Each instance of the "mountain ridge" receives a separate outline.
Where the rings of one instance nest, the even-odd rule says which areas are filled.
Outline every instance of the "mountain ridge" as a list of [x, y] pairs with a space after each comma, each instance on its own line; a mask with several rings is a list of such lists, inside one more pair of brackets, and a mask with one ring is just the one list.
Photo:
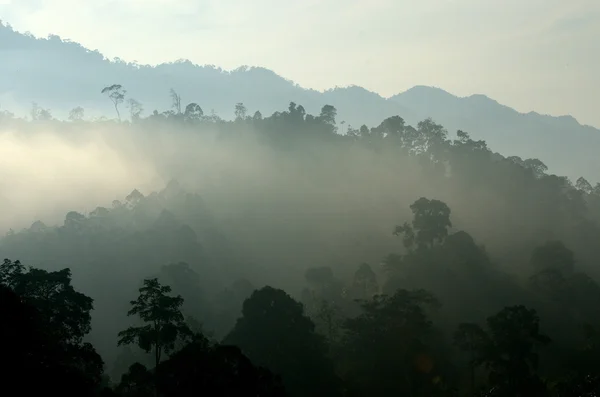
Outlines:
[[[235, 103], [243, 102], [251, 113], [258, 109], [265, 115], [287, 108], [289, 101], [302, 105], [310, 113], [318, 113], [321, 107], [329, 103], [338, 109], [337, 121], [342, 133], [345, 128], [340, 122], [356, 128], [363, 124], [373, 127], [388, 117], [399, 115], [412, 125], [430, 117], [449, 131], [463, 130], [469, 132], [473, 138], [485, 140], [494, 151], [527, 158], [532, 157], [541, 158], [551, 170], [575, 178], [582, 175], [593, 180], [600, 179], [600, 161], [596, 159], [595, 149], [600, 148], [600, 130], [592, 126], [582, 125], [571, 115], [553, 116], [534, 112], [522, 113], [483, 94], [476, 94], [460, 97], [437, 87], [420, 85], [386, 98], [378, 93], [357, 85], [330, 88], [322, 91], [305, 88], [265, 67], [242, 66], [228, 71], [213, 65], [199, 65], [185, 59], [153, 66], [126, 62], [118, 58], [110, 60], [98, 51], [88, 49], [76, 42], [51, 35], [46, 39], [15, 31], [8, 25], [0, 25], [0, 73], [7, 78], [0, 80], [0, 102], [3, 108], [22, 114], [28, 113], [33, 101], [50, 110], [58, 117], [66, 118], [69, 110], [78, 106], [84, 107], [88, 116], [114, 115], [112, 104], [100, 92], [103, 87], [115, 83], [121, 84], [128, 90], [128, 96], [139, 100], [144, 106], [146, 115], [155, 109], [162, 110], [170, 107], [169, 89], [175, 88], [184, 103], [197, 102], [207, 114], [213, 110], [223, 118], [232, 119]], [[578, 153], [574, 160], [570, 153]]]
[[[343, 90], [359, 89], [364, 92], [378, 97], [385, 100], [393, 100], [397, 97], [409, 94], [417, 90], [426, 90], [432, 92], [438, 92], [442, 95], [460, 100], [480, 98], [490, 101], [500, 106], [509, 108], [520, 114], [526, 115], [531, 114], [544, 117], [560, 118], [569, 118], [575, 121], [582, 127], [589, 127], [600, 130], [598, 127], [581, 123], [573, 116], [569, 114], [556, 115], [538, 112], [533, 110], [528, 112], [521, 112], [482, 93], [478, 93], [462, 96], [447, 91], [440, 87], [423, 84], [419, 84], [393, 95], [385, 96], [377, 92], [358, 85], [352, 84], [345, 86], [336, 86], [320, 90], [305, 87], [291, 79], [287, 78], [271, 69], [263, 66], [242, 65], [231, 69], [226, 69], [210, 64], [201, 64], [195, 63], [188, 59], [180, 59], [170, 62], [163, 62], [155, 65], [149, 64], [140, 64], [136, 62], [126, 62], [118, 58], [110, 59], [106, 57], [97, 49], [92, 50], [75, 41], [62, 38], [58, 35], [50, 35], [46, 38], [37, 37], [28, 32], [20, 32], [13, 30], [10, 24], [3, 24], [0, 19], [0, 38], [4, 37], [1, 30], [6, 30], [24, 39], [19, 44], [31, 43], [32, 40], [41, 44], [45, 42], [58, 43], [68, 46], [81, 53], [91, 55], [90, 60], [96, 61], [100, 58], [109, 64], [120, 63], [139, 68], [153, 68], [158, 69], [175, 65], [183, 65], [203, 69], [213, 69], [217, 72], [232, 75], [239, 73], [248, 72], [252, 74], [259, 72], [303, 90], [321, 94]], [[4, 50], [1, 43], [0, 50]], [[35, 45], [26, 46], [31, 48]]]

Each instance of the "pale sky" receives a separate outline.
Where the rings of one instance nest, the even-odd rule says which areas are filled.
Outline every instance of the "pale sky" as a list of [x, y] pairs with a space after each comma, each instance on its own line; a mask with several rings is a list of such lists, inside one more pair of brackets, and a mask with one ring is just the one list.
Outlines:
[[356, 84], [387, 97], [416, 85], [437, 86], [459, 96], [482, 93], [522, 112], [534, 111], [555, 115], [571, 114], [582, 123], [600, 127], [600, 0], [239, 0], [0, 0], [0, 18], [20, 31], [29, 31], [38, 37], [53, 34], [76, 41], [109, 57], [152, 64], [184, 58], [199, 64], [213, 64], [229, 70], [242, 65], [264, 66], [307, 88], [323, 89]]

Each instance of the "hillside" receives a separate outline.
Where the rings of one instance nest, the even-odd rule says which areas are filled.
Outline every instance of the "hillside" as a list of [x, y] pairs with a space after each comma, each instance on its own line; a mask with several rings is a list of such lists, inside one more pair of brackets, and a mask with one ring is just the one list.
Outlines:
[[0, 25], [0, 74], [0, 107], [22, 115], [27, 114], [33, 101], [50, 110], [57, 117], [65, 117], [70, 109], [79, 106], [85, 107], [87, 116], [113, 115], [111, 103], [99, 93], [104, 86], [115, 83], [121, 84], [128, 90], [128, 96], [140, 100], [147, 114], [156, 109], [164, 109], [170, 106], [169, 89], [173, 88], [181, 95], [183, 103], [198, 102], [208, 114], [212, 109], [223, 118], [232, 118], [235, 103], [243, 102], [251, 113], [258, 109], [266, 115], [281, 109], [281, 104], [292, 101], [304, 106], [309, 113], [317, 113], [324, 104], [331, 104], [338, 109], [338, 124], [342, 121], [355, 127], [364, 124], [371, 126], [388, 116], [399, 115], [412, 125], [427, 117], [431, 117], [453, 133], [458, 129], [468, 131], [474, 139], [484, 139], [496, 152], [513, 154], [525, 158], [540, 158], [552, 171], [575, 179], [581, 175], [592, 181], [598, 180], [600, 165], [596, 153], [600, 145], [600, 130], [580, 124], [571, 116], [553, 117], [530, 112], [524, 115], [481, 94], [460, 98], [437, 88], [418, 86], [390, 98], [385, 98], [360, 87], [337, 88], [323, 92], [303, 88], [267, 69], [255, 67], [241, 67], [232, 71], [226, 71], [214, 66], [197, 66], [186, 60], [154, 66], [131, 64], [118, 59], [110, 61], [98, 52], [89, 50], [76, 43], [62, 40], [57, 36], [41, 39], [17, 32], [8, 26]]

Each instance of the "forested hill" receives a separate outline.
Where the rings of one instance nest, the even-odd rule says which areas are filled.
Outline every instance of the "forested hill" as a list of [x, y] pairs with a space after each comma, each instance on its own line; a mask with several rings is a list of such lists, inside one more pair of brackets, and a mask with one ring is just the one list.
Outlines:
[[371, 127], [390, 116], [399, 115], [413, 125], [427, 117], [431, 117], [452, 132], [460, 129], [468, 131], [474, 139], [482, 139], [500, 153], [516, 155], [525, 158], [541, 158], [549, 166], [549, 170], [575, 179], [581, 175], [594, 181], [600, 173], [600, 161], [595, 154], [600, 146], [600, 130], [587, 126], [582, 126], [571, 116], [553, 117], [532, 113], [522, 114], [483, 95], [459, 98], [440, 89], [422, 86], [418, 86], [390, 98], [384, 98], [377, 94], [356, 86], [329, 90], [325, 92], [305, 89], [267, 69], [242, 67], [233, 71], [225, 71], [215, 66], [199, 66], [186, 61], [150, 66], [127, 63], [118, 59], [110, 61], [97, 51], [91, 51], [74, 42], [64, 41], [57, 36], [41, 39], [17, 32], [5, 25], [0, 25], [0, 106], [24, 114], [29, 112], [33, 101], [52, 112], [53, 116], [65, 119], [69, 110], [78, 106], [85, 108], [88, 116], [110, 115], [113, 110], [110, 102], [99, 93], [103, 87], [112, 84], [123, 84], [130, 97], [140, 101], [149, 115], [154, 109], [163, 109], [170, 104], [169, 89], [174, 88], [186, 103], [193, 102], [200, 104], [208, 114], [212, 110], [225, 119], [233, 118], [234, 105], [242, 101], [251, 112], [259, 109], [266, 115], [280, 109], [282, 103], [294, 102], [302, 105], [310, 113], [317, 113], [324, 104], [334, 105], [338, 111], [338, 122], [355, 127], [365, 124]]
[[[241, 104], [234, 122], [204, 115], [197, 103], [128, 121], [48, 120], [47, 114], [32, 121], [2, 120], [14, 142], [27, 143], [32, 148], [42, 138], [45, 151], [52, 151], [50, 136], [77, 151], [63, 151], [72, 157], [70, 171], [61, 176], [92, 189], [98, 176], [83, 167], [84, 153], [94, 153], [88, 143], [105, 142], [124, 158], [153, 164], [158, 174], [177, 178], [155, 192], [134, 190], [114, 202], [102, 202], [94, 195], [80, 200], [99, 206], [94, 211], [69, 210], [58, 227], [39, 222], [0, 238], [0, 378], [4, 381], [2, 390], [18, 390], [25, 396], [58, 395], [64, 397], [187, 397], [201, 395], [243, 397], [594, 397], [600, 395], [600, 187], [581, 178], [574, 184], [564, 177], [548, 174], [542, 160], [498, 156], [482, 142], [460, 133], [457, 140], [447, 137], [447, 130], [428, 119], [410, 127], [398, 116], [382, 120], [377, 127], [351, 130], [345, 136], [336, 132], [336, 108], [325, 105], [317, 116], [294, 103], [270, 116], [250, 115]], [[30, 163], [45, 175], [52, 162], [31, 156], [1, 155], [8, 167], [0, 167], [0, 181], [11, 189], [1, 189], [17, 205], [33, 204], [30, 195], [12, 193], [32, 181], [24, 169]], [[59, 178], [47, 179], [55, 194], [41, 196], [54, 206], [81, 188], [65, 188]], [[111, 167], [111, 158], [97, 156], [106, 173], [116, 178], [122, 169]], [[3, 169], [14, 170], [13, 184], [1, 178]]]

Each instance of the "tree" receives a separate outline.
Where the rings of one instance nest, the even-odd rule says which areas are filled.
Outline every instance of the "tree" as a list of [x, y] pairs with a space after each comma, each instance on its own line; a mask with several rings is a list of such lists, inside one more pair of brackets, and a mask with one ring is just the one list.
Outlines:
[[434, 164], [440, 160], [440, 156], [445, 145], [448, 132], [440, 125], [434, 122], [430, 117], [417, 124], [417, 129], [408, 129], [405, 133], [406, 137], [408, 137], [409, 144], [412, 153], [417, 155], [428, 154], [429, 161]]
[[170, 90], [170, 94], [172, 101], [172, 108], [178, 116], [182, 113], [181, 102], [181, 97], [172, 87]]
[[243, 304], [242, 316], [228, 336], [224, 339], [224, 343], [239, 346], [246, 355], [256, 364], [267, 368], [280, 374], [287, 391], [291, 396], [304, 396], [312, 394], [335, 396], [338, 392], [338, 381], [333, 370], [333, 365], [327, 357], [327, 349], [322, 337], [315, 333], [315, 325], [303, 312], [302, 305], [283, 291], [268, 286], [254, 292]]
[[534, 271], [538, 272], [550, 269], [556, 270], [568, 274], [573, 272], [575, 261], [574, 253], [569, 249], [560, 241], [552, 240], [534, 249], [530, 261]]
[[102, 94], [106, 94], [113, 104], [117, 113], [118, 119], [121, 120], [120, 113], [118, 107], [125, 99], [126, 91], [120, 84], [114, 84], [103, 88], [101, 91]]
[[64, 222], [64, 226], [66, 230], [77, 232], [82, 232], [85, 226], [86, 217], [82, 214], [75, 211], [71, 211], [66, 214]]
[[536, 374], [538, 363], [537, 347], [546, 345], [550, 342], [550, 338], [540, 332], [539, 319], [535, 310], [529, 309], [522, 305], [518, 305], [505, 308], [487, 319], [488, 332], [484, 333], [475, 326], [464, 324], [459, 327], [459, 334], [465, 334], [467, 329], [476, 338], [477, 342], [473, 347], [477, 348], [477, 358], [473, 361], [485, 365], [490, 372], [490, 383], [499, 387], [509, 395], [525, 395], [523, 390], [529, 390], [540, 387]]
[[319, 302], [324, 299], [333, 303], [340, 300], [342, 294], [343, 286], [341, 282], [334, 277], [332, 269], [329, 267], [325, 266], [323, 267], [315, 267], [307, 269], [305, 273], [305, 279], [312, 288], [314, 297]]
[[578, 178], [575, 185], [577, 189], [582, 191], [587, 194], [591, 194], [593, 191], [593, 187], [585, 178], [581, 177], [579, 178]]
[[171, 291], [171, 287], [161, 285], [156, 278], [144, 280], [144, 286], [139, 289], [140, 294], [136, 301], [131, 301], [132, 309], [128, 311], [128, 316], [138, 315], [143, 322], [148, 324], [144, 326], [131, 327], [119, 333], [118, 345], [136, 344], [147, 353], [154, 349], [155, 366], [159, 366], [163, 353], [169, 354], [174, 348], [176, 341], [180, 338], [189, 336], [191, 332], [184, 321], [184, 317], [180, 310], [184, 300], [179, 296], [172, 297], [168, 295]]
[[236, 120], [241, 120], [245, 119], [247, 111], [247, 110], [243, 103], [240, 102], [235, 105], [235, 116]]
[[140, 116], [143, 111], [143, 106], [140, 102], [133, 98], [128, 98], [127, 103], [130, 113], [130, 117], [132, 122], [138, 121], [140, 118]]
[[330, 344], [337, 341], [340, 327], [342, 323], [341, 308], [334, 302], [330, 302], [326, 300], [321, 300], [314, 316], [322, 325], [327, 339]]
[[542, 178], [545, 174], [545, 173], [548, 169], [547, 167], [541, 160], [537, 159], [527, 159], [522, 162], [523, 167], [524, 167], [532, 172], [535, 178]]
[[184, 114], [184, 120], [190, 122], [196, 122], [201, 120], [204, 114], [204, 113], [202, 109], [198, 104], [194, 103], [191, 103], [186, 106]]
[[212, 345], [204, 338], [200, 336], [160, 365], [159, 385], [160, 395], [167, 397], [189, 397], [207, 394], [234, 397], [252, 396], [269, 397], [283, 397], [285, 393], [279, 378], [266, 369], [256, 366], [235, 346]]
[[[89, 331], [89, 312], [91, 308], [91, 299], [73, 291], [69, 284], [68, 270], [60, 272], [49, 272], [31, 268], [26, 271], [19, 261], [5, 260], [0, 267], [0, 318], [2, 322], [0, 329], [0, 348], [2, 355], [0, 366], [4, 388], [17, 391], [25, 395], [57, 394], [63, 396], [91, 396], [101, 386], [103, 369], [103, 361], [90, 344], [81, 341], [83, 335]], [[81, 302], [90, 304], [82, 308]]]
[[84, 108], [80, 106], [73, 108], [69, 113], [68, 119], [73, 122], [79, 122], [83, 120], [85, 112]]
[[127, 397], [148, 397], [152, 392], [153, 377], [151, 372], [143, 365], [139, 363], [134, 363], [129, 367], [128, 371], [121, 376], [121, 380], [116, 389], [120, 396]]
[[484, 351], [490, 342], [488, 336], [483, 329], [476, 324], [470, 323], [460, 323], [454, 335], [454, 344], [461, 350], [469, 354], [469, 366], [470, 374], [471, 392], [474, 397], [475, 394], [475, 368], [481, 364], [481, 352]]
[[45, 270], [33, 268], [26, 269], [19, 261], [11, 261], [6, 258], [0, 266], [0, 284], [10, 288], [21, 297], [37, 308], [48, 329], [55, 333], [56, 338], [66, 344], [79, 345], [91, 328], [91, 311], [93, 307], [93, 300], [85, 295], [76, 291], [71, 284], [71, 274], [68, 268], [58, 271], [50, 272]]
[[375, 295], [379, 292], [379, 286], [377, 281], [377, 277], [371, 268], [367, 263], [362, 263], [359, 267], [355, 273], [353, 279], [352, 287], [355, 297], [362, 299], [368, 299]]
[[320, 120], [328, 124], [333, 125], [335, 124], [335, 120], [337, 115], [337, 110], [334, 106], [330, 105], [324, 105], [321, 110], [319, 117]]
[[570, 281], [574, 272], [575, 259], [573, 251], [569, 250], [561, 241], [549, 241], [544, 244], [535, 248], [530, 259], [531, 266], [534, 272], [530, 279], [532, 286], [537, 290], [561, 305], [569, 305], [573, 303], [573, 294], [575, 291], [571, 288]]
[[50, 111], [50, 110], [42, 108], [38, 104], [34, 102], [32, 105], [31, 113], [31, 117], [33, 121], [48, 121], [52, 120], [52, 115]]
[[354, 380], [361, 395], [378, 396], [401, 395], [414, 395], [420, 388], [419, 384], [431, 384], [431, 380], [437, 375], [432, 357], [426, 344], [427, 336], [431, 334], [434, 327], [427, 314], [427, 309], [439, 307], [437, 299], [427, 291], [421, 290], [412, 291], [400, 289], [392, 295], [379, 295], [362, 302], [362, 313], [357, 317], [348, 319], [345, 324], [344, 352], [351, 368], [345, 377]]
[[416, 245], [417, 248], [431, 247], [437, 243], [442, 243], [448, 235], [448, 230], [452, 225], [450, 218], [451, 209], [443, 202], [438, 200], [421, 197], [413, 203], [410, 207], [413, 214], [413, 220], [411, 224], [405, 223], [401, 226], [397, 226], [394, 232], [395, 235], [404, 234], [404, 244], [407, 248], [411, 248]]
[[404, 119], [398, 116], [394, 116], [386, 119], [377, 127], [373, 130], [377, 135], [403, 147], [407, 147], [412, 143], [407, 141], [405, 135], [405, 131], [406, 127]]

